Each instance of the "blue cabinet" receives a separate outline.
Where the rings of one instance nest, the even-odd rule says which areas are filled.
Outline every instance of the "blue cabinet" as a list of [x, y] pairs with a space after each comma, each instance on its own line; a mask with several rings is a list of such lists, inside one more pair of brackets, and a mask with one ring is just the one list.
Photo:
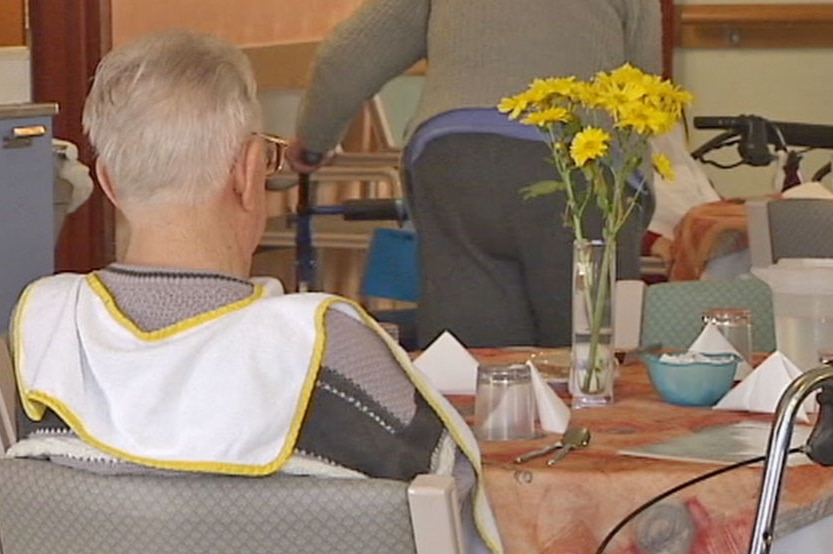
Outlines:
[[7, 331], [11, 311], [23, 287], [36, 278], [54, 273], [54, 242], [53, 201], [54, 171], [52, 148], [52, 118], [58, 111], [57, 104], [13, 104], [0, 106], [0, 217], [0, 334]]

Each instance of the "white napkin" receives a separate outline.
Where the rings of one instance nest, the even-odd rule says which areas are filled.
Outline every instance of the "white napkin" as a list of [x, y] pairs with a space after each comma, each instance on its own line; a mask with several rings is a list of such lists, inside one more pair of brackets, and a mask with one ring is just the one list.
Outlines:
[[[731, 344], [714, 324], [708, 323], [688, 349], [689, 351], [709, 354], [732, 353], [742, 357], [732, 344]], [[743, 359], [738, 363], [735, 375], [735, 380], [739, 380], [744, 378], [749, 375], [752, 369], [749, 363]]]
[[537, 369], [531, 362], [527, 362], [527, 365], [530, 369], [538, 416], [541, 428], [545, 431], [556, 433], [562, 433], [566, 431], [570, 420], [571, 414], [570, 409], [544, 380]]
[[[775, 413], [778, 403], [784, 391], [791, 382], [803, 372], [780, 352], [776, 351], [772, 354], [743, 380], [726, 394], [713, 408], [725, 410], [739, 410], [762, 413]], [[799, 409], [796, 418], [800, 422], [809, 422], [808, 413], [813, 410], [814, 396], [806, 400]]]
[[478, 362], [457, 339], [451, 332], [445, 331], [426, 348], [414, 361], [414, 365], [423, 373], [439, 392], [446, 394], [474, 395], [476, 391], [477, 370]]
[[[426, 377], [437, 390], [444, 394], [474, 395], [476, 391], [477, 372], [478, 362], [457, 339], [451, 332], [445, 331], [436, 339], [414, 360], [414, 364]], [[566, 430], [570, 417], [570, 410], [566, 405], [545, 382], [536, 367], [529, 363], [537, 412], [542, 429], [548, 432], [562, 433]]]

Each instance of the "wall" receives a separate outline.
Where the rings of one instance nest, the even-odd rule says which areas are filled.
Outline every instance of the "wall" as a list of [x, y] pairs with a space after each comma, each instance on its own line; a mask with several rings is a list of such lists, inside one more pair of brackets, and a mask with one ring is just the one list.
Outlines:
[[24, 0], [0, 0], [0, 104], [29, 102], [31, 98], [30, 65], [30, 58], [29, 51], [25, 44]]
[[0, 104], [17, 103], [26, 103], [30, 101], [31, 97], [30, 58], [29, 49], [23, 46], [0, 47]]
[[[775, 120], [825, 124], [833, 124], [833, 53], [828, 49], [688, 49], [676, 51], [674, 62], [675, 80], [693, 92], [696, 99], [689, 116], [754, 114]], [[707, 167], [707, 171], [723, 196], [748, 196], [770, 192], [774, 173], [773, 168], [740, 168], [728, 170]], [[807, 156], [803, 165], [807, 179], [821, 165], [830, 159], [830, 151], [820, 151]], [[734, 0], [730, 3], [745, 4], [763, 3], [788, 4], [831, 3], [820, 0]], [[714, 131], [691, 131], [691, 142], [695, 147], [715, 135]], [[676, 4], [724, 4], [727, 0], [677, 0]], [[738, 156], [728, 153], [719, 158], [724, 161], [736, 160]]]

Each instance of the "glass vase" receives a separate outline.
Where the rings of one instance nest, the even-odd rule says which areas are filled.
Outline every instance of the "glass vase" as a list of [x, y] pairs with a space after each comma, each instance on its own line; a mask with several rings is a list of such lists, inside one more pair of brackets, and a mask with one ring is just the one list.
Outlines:
[[615, 242], [575, 239], [573, 251], [572, 301], [572, 336], [569, 390], [572, 396], [572, 407], [579, 408], [610, 405], [613, 401], [614, 381], [617, 364], [612, 346], [613, 299], [615, 282], [616, 250]]

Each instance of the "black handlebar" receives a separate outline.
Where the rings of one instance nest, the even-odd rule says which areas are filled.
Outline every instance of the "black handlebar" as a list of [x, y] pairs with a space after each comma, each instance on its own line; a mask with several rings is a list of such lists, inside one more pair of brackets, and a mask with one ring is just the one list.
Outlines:
[[349, 199], [344, 201], [342, 205], [343, 219], [355, 221], [360, 220], [366, 221], [371, 220], [389, 220], [402, 222], [408, 219], [407, 211], [404, 202], [401, 198], [380, 198], [376, 199]]
[[[769, 149], [771, 124], [764, 118], [752, 115], [742, 115], [735, 117], [718, 116], [714, 117], [694, 117], [694, 126], [699, 129], [721, 129], [731, 131], [726, 138], [722, 134], [719, 141], [715, 138], [715, 143], [710, 142], [705, 145], [709, 149], [722, 145], [727, 138], [737, 135], [741, 138], [737, 143], [739, 153], [744, 163], [753, 166], [767, 166], [775, 159]], [[774, 144], [780, 149], [786, 149], [781, 136], [776, 132]], [[698, 149], [700, 157], [709, 150]]]
[[782, 148], [790, 146], [825, 149], [833, 149], [833, 126], [827, 125], [773, 121], [755, 115], [741, 115], [739, 116], [723, 116], [697, 117], [693, 119], [694, 127], [700, 129], [720, 129], [734, 132], [741, 137], [741, 146], [745, 142], [756, 143], [756, 148], [770, 144]]

